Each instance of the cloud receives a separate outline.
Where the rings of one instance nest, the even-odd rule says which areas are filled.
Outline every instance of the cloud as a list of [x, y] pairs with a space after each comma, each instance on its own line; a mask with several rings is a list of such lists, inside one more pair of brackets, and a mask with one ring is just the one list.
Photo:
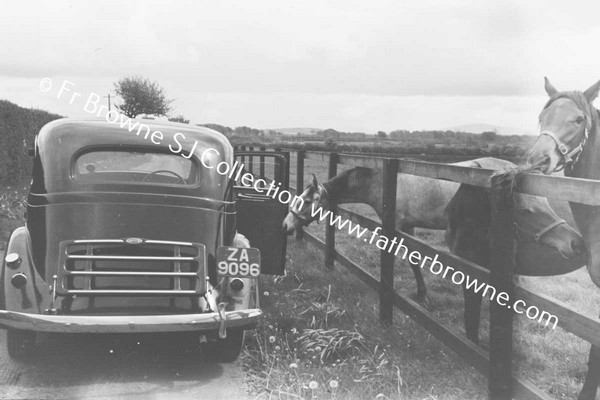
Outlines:
[[[412, 104], [412, 100], [401, 104], [391, 99], [427, 96], [446, 100], [438, 107], [447, 109], [459, 104], [473, 109], [455, 109], [453, 126], [465, 115], [480, 113], [470, 117], [482, 122], [494, 117], [476, 104], [486, 104], [487, 100], [465, 104], [459, 98], [508, 96], [510, 105], [497, 101], [509, 120], [524, 120], [515, 114], [512, 98], [542, 95], [542, 77], [548, 74], [558, 87], [583, 89], [599, 78], [600, 54], [593, 38], [600, 37], [600, 27], [596, 22], [600, 7], [598, 2], [579, 7], [571, 2], [533, 0], [524, 3], [514, 0], [401, 1], [290, 1], [272, 0], [244, 2], [230, 0], [216, 1], [205, 0], [173, 2], [151, 0], [126, 2], [107, 1], [91, 3], [64, 1], [24, 1], [4, 7], [0, 19], [0, 36], [6, 38], [1, 47], [0, 70], [6, 88], [47, 76], [57, 79], [66, 77], [82, 86], [104, 93], [112, 90], [112, 83], [123, 76], [138, 74], [159, 82], [176, 101], [175, 105], [193, 118], [205, 115], [225, 116], [239, 122], [241, 116], [259, 121], [268, 121], [211, 101], [216, 97], [239, 96], [239, 104], [254, 110], [249, 99], [254, 97], [296, 122], [298, 113], [335, 126], [336, 119], [342, 125], [353, 119], [357, 130], [363, 130], [362, 119], [380, 118], [381, 126], [391, 124], [392, 119], [384, 115]], [[322, 115], [314, 104], [335, 98], [341, 109], [325, 108], [332, 117]], [[30, 104], [41, 103], [41, 99], [27, 98], [13, 91], [15, 98]], [[279, 94], [285, 97], [291, 110], [276, 106]], [[444, 110], [429, 116], [441, 126]], [[397, 122], [398, 128], [414, 124]], [[293, 102], [293, 95], [306, 100]]]

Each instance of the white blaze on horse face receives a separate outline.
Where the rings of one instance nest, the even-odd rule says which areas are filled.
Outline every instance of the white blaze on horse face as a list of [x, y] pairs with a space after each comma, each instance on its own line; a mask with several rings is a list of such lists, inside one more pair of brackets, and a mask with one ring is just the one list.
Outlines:
[[319, 204], [320, 200], [320, 194], [312, 186], [308, 186], [299, 198], [303, 201], [295, 201], [290, 204], [290, 209], [283, 222], [283, 229], [285, 233], [290, 233], [302, 225], [302, 221], [296, 216], [298, 215], [309, 220], [310, 217], [309, 212], [311, 209], [311, 203]]

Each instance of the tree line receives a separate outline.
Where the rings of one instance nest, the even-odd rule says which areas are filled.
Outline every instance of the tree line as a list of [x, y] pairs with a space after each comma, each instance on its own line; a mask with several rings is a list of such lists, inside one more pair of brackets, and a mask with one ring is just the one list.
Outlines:
[[34, 145], [35, 137], [42, 127], [50, 121], [63, 117], [60, 115], [37, 109], [29, 108], [24, 108], [5, 100], [0, 100], [0, 183], [4, 186], [9, 186], [26, 184], [31, 179], [31, 170], [32, 162], [28, 152]]

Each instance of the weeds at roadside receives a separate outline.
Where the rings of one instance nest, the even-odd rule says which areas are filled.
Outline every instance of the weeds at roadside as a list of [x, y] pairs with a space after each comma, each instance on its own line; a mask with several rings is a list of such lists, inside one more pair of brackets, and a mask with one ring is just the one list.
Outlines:
[[394, 366], [383, 346], [373, 344], [358, 331], [349, 315], [333, 297], [332, 286], [305, 288], [300, 276], [295, 275], [275, 278], [262, 285], [267, 289], [263, 294], [263, 308], [266, 314], [260, 326], [252, 334], [248, 333], [242, 361], [246, 374], [246, 382], [251, 393], [258, 399], [318, 399], [373, 398], [377, 395], [397, 397], [401, 391], [403, 384], [399, 368]]
[[13, 187], [9, 186], [0, 191], [0, 218], [6, 218], [12, 220], [20, 220], [23, 216], [25, 209], [25, 201], [27, 192], [27, 188], [23, 187]]
[[3, 250], [7, 240], [12, 231], [19, 226], [23, 225], [25, 221], [24, 215], [25, 213], [25, 201], [27, 194], [27, 188], [22, 186], [7, 186], [0, 189], [0, 250]]

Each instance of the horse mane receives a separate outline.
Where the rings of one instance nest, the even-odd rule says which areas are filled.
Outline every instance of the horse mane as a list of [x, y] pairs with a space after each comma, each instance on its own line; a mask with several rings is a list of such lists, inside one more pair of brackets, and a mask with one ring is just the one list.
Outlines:
[[491, 217], [491, 207], [489, 193], [489, 188], [465, 184], [461, 184], [457, 191], [446, 207], [445, 212], [450, 228], [454, 231], [462, 226], [468, 226], [473, 229], [477, 226], [485, 226], [489, 225]]
[[328, 181], [323, 184], [329, 195], [329, 199], [335, 203], [338, 201], [337, 194], [342, 193], [350, 189], [350, 178], [352, 174], [356, 174], [356, 179], [363, 180], [367, 178], [372, 172], [369, 168], [359, 167], [354, 167], [343, 172], [337, 175]]

